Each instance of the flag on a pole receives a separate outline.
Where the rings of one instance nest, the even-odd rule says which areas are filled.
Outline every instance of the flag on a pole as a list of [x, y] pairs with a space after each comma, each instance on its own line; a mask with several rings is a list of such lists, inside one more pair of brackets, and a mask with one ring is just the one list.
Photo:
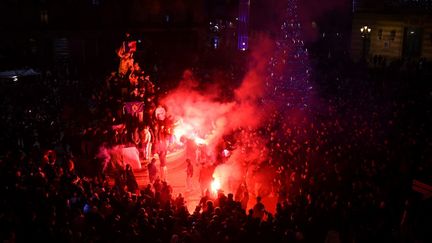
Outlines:
[[137, 48], [137, 41], [130, 41], [129, 40], [128, 45], [129, 52], [135, 52]]
[[128, 53], [132, 53], [136, 51], [137, 47], [137, 41], [123, 41], [122, 46], [122, 47], [124, 51], [124, 52]]
[[126, 102], [124, 106], [124, 111], [129, 114], [133, 115], [137, 115], [139, 112], [143, 112], [144, 110], [144, 102]]

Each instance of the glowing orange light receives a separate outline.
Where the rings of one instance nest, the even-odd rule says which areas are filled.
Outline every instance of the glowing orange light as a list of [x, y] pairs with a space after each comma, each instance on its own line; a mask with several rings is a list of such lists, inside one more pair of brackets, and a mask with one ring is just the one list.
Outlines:
[[180, 127], [175, 127], [174, 130], [174, 135], [177, 140], [178, 140], [183, 136], [186, 134], [186, 130], [182, 127], [178, 126]]
[[175, 125], [174, 130], [173, 128], [173, 133], [177, 142], [180, 142], [181, 137], [186, 136], [186, 137], [190, 137], [192, 133], [193, 129], [193, 127], [189, 124], [184, 123], [182, 119], [180, 119]]
[[180, 140], [183, 136], [189, 139], [191, 139], [198, 145], [206, 145], [207, 141], [205, 139], [198, 137], [196, 133], [195, 132], [194, 126], [186, 122], [181, 118], [175, 123], [175, 126], [173, 130], [173, 134], [177, 142], [177, 143], [181, 143]]
[[203, 139], [198, 137], [194, 137], [196, 138], [194, 140], [197, 145], [205, 145], [207, 143], [206, 140]]
[[216, 178], [212, 181], [211, 185], [211, 189], [213, 193], [217, 193], [217, 192], [221, 187], [221, 186], [220, 182], [218, 178]]

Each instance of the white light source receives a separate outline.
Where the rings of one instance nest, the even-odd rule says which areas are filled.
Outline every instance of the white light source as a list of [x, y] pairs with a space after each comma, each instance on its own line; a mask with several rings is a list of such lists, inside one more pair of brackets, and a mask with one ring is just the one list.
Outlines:
[[230, 154], [229, 150], [225, 149], [222, 151], [222, 154], [225, 156], [223, 157], [228, 157]]
[[360, 29], [361, 35], [362, 33], [361, 37], [363, 38], [367, 38], [369, 36], [365, 36], [369, 34], [370, 34], [371, 30], [371, 28], [369, 28], [369, 27], [365, 25], [366, 26], [364, 26], [361, 28]]
[[203, 145], [207, 144], [207, 141], [201, 138], [197, 137], [196, 136], [194, 140], [197, 145]]
[[221, 187], [221, 186], [220, 182], [218, 178], [215, 178], [211, 184], [211, 189], [213, 193], [217, 193], [217, 192]]
[[371, 32], [371, 28], [369, 28], [369, 27], [365, 25], [366, 26], [364, 26], [360, 29], [361, 33], [366, 33], [366, 32], [370, 33]]

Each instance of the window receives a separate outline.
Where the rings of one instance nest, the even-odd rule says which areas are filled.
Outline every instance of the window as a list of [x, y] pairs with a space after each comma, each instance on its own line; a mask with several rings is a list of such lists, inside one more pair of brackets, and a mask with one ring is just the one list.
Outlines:
[[396, 30], [392, 30], [390, 33], [390, 41], [394, 41], [396, 36]]
[[377, 35], [378, 33], [378, 39], [381, 40], [382, 40], [383, 30], [381, 29], [379, 29]]
[[406, 27], [405, 30], [403, 44], [403, 53], [404, 57], [409, 58], [415, 58], [420, 57], [421, 53], [422, 32], [422, 29], [417, 27]]

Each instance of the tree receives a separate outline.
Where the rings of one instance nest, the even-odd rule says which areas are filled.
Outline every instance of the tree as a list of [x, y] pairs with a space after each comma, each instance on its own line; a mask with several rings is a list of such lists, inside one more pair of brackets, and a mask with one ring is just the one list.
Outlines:
[[276, 34], [275, 43], [275, 50], [268, 63], [268, 76], [266, 84], [268, 97], [264, 101], [272, 102], [282, 111], [292, 108], [299, 108], [304, 109], [309, 106], [309, 100], [312, 90], [312, 86], [310, 82], [310, 70], [308, 54], [302, 38], [301, 25], [299, 20], [297, 0], [287, 0], [283, 11], [279, 30]]

